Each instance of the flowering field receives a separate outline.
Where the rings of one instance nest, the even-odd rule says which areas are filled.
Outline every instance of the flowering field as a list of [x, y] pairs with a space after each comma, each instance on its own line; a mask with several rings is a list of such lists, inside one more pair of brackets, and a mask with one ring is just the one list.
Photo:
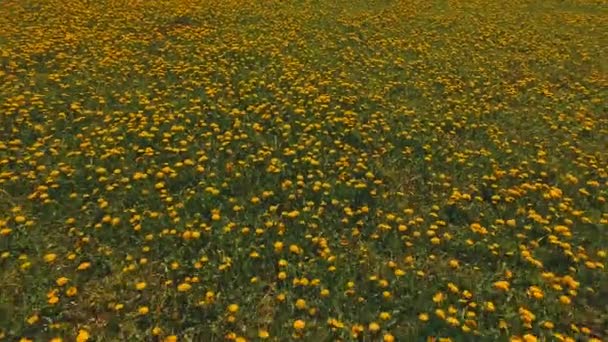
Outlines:
[[0, 341], [290, 341], [595, 341], [608, 340], [608, 3], [602, 0], [329, 0], [227, 0], [0, 0]]

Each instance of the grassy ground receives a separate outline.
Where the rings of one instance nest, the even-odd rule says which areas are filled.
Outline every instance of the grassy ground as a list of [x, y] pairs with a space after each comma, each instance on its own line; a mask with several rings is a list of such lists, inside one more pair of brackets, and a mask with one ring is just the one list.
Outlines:
[[412, 341], [446, 337], [454, 341], [586, 341], [608, 339], [608, 109], [608, 4], [600, 0], [429, 1], [415, 0], [246, 1], [0, 0], [0, 340], [130, 341], [147, 340], [217, 341], [221, 340]]

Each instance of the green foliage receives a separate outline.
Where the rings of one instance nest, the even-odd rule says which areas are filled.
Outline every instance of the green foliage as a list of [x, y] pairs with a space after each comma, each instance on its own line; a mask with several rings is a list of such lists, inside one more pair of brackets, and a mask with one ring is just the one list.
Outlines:
[[607, 11], [603, 1], [483, 1], [479, 0], [417, 1], [235, 1], [134, 1], [10, 0], [0, 4], [0, 339], [125, 341], [140, 340], [304, 340], [413, 341], [430, 339], [460, 341], [600, 340], [608, 336], [608, 278], [605, 268], [608, 251], [608, 129], [606, 61]]

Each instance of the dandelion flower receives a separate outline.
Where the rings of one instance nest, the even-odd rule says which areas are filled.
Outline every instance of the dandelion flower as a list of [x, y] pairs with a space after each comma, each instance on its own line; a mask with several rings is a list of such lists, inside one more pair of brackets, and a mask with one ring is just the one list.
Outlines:
[[306, 325], [305, 321], [299, 319], [295, 321], [294, 320], [293, 327], [296, 330], [302, 330], [304, 329]]

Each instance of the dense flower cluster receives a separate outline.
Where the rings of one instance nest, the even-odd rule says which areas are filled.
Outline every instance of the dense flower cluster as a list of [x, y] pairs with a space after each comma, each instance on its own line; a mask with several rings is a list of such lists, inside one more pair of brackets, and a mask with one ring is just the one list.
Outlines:
[[445, 1], [401, 0], [278, 1], [145, 0], [0, 0], [0, 339], [28, 341], [159, 340], [332, 340], [397, 341], [428, 340], [595, 341], [608, 337], [608, 203], [608, 81], [606, 68], [608, 15], [602, 1], [583, 0]]

